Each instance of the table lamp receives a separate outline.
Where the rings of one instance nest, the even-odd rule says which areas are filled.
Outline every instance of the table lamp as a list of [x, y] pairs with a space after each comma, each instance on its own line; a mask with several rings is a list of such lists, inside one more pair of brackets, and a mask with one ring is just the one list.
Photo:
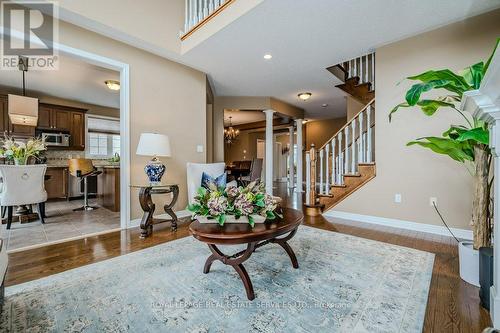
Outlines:
[[144, 168], [145, 172], [151, 185], [159, 184], [165, 171], [165, 165], [162, 164], [158, 157], [159, 156], [170, 157], [171, 155], [170, 143], [167, 135], [152, 133], [142, 133], [137, 148], [136, 155], [151, 156], [153, 157]]

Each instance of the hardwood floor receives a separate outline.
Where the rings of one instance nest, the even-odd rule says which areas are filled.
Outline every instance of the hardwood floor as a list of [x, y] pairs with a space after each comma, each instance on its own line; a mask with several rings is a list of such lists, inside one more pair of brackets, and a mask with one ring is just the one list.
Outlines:
[[[374, 240], [431, 252], [436, 254], [424, 325], [424, 332], [479, 332], [491, 324], [488, 312], [479, 305], [478, 289], [462, 281], [459, 276], [457, 247], [454, 238], [399, 229], [377, 226], [344, 220], [320, 217], [308, 218], [303, 221], [306, 225]], [[139, 228], [120, 231], [16, 253], [9, 255], [9, 267], [6, 279], [7, 286], [25, 282], [81, 266], [93, 263], [187, 236], [189, 220], [183, 218], [176, 233], [171, 232], [169, 224], [155, 225], [153, 235], [146, 239], [139, 239], [140, 232]], [[285, 199], [285, 205], [295, 208], [301, 208], [301, 196], [287, 190], [282, 182], [277, 187], [277, 193]]]

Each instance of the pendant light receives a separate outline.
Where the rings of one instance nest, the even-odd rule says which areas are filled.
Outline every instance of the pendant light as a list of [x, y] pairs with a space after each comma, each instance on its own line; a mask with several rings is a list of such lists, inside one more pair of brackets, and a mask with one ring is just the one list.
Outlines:
[[228, 142], [229, 146], [231, 144], [236, 140], [239, 135], [239, 130], [237, 129], [235, 130], [232, 126], [232, 116], [230, 116], [229, 119], [229, 126], [228, 128], [224, 130], [224, 138], [227, 144]]
[[16, 125], [37, 126], [38, 118], [38, 99], [36, 98], [26, 97], [25, 80], [25, 74], [28, 70], [28, 57], [19, 56], [18, 69], [22, 71], [23, 91], [23, 96], [11, 94], [8, 95], [8, 113], [11, 124]]

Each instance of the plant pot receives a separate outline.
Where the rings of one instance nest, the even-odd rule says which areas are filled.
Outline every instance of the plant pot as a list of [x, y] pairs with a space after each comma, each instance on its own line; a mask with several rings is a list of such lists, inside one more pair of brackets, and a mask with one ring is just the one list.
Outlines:
[[480, 288], [479, 295], [481, 304], [485, 309], [490, 310], [490, 289], [493, 284], [493, 247], [481, 247], [479, 250], [479, 276]]
[[480, 286], [479, 281], [479, 251], [473, 249], [473, 242], [460, 242], [458, 246], [459, 257], [460, 275], [461, 279], [468, 283], [478, 287]]
[[[233, 215], [227, 215], [226, 217], [225, 224], [228, 223], [233, 223], [248, 224], [248, 217], [244, 216], [242, 216], [238, 219]], [[201, 223], [207, 223], [218, 224], [218, 221], [215, 219], [209, 219], [208, 217], [202, 216], [197, 216], [196, 219]], [[266, 220], [266, 218], [262, 216], [258, 215], [252, 215], [253, 219], [255, 223], [264, 223]]]

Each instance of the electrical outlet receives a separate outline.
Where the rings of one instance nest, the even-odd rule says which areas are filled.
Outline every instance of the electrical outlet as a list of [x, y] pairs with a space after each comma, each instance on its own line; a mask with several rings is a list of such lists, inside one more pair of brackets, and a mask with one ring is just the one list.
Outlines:
[[394, 198], [394, 202], [397, 203], [401, 203], [402, 199], [402, 198], [401, 194], [397, 193], [396, 193]]
[[432, 205], [432, 208], [435, 204], [437, 207], [437, 198], [435, 197], [430, 197], [429, 203], [431, 207]]

